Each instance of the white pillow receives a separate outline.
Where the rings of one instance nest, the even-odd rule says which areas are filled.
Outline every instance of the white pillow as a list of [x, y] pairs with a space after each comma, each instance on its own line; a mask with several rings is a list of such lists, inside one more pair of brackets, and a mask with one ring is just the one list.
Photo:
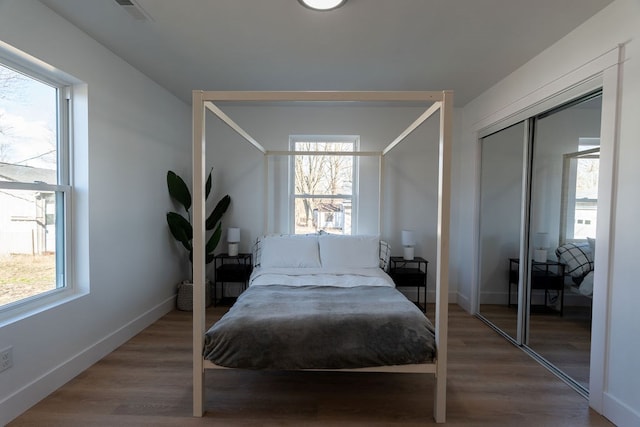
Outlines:
[[593, 289], [594, 273], [595, 272], [591, 271], [584, 277], [581, 283], [578, 288], [580, 293], [583, 295], [591, 297], [593, 293]]
[[379, 267], [380, 263], [379, 254], [380, 251], [379, 236], [356, 236], [334, 235], [327, 234], [319, 236], [320, 257], [323, 268], [366, 268]]
[[558, 247], [555, 252], [560, 262], [565, 264], [565, 274], [569, 274], [578, 285], [583, 277], [591, 271], [593, 270], [593, 258], [590, 247], [587, 243], [566, 243], [563, 245]]
[[300, 236], [291, 235], [287, 236], [267, 236], [262, 240], [261, 267], [308, 268], [317, 268], [321, 267], [319, 254], [318, 239], [316, 236]]
[[595, 255], [595, 238], [593, 238], [587, 237], [587, 239], [589, 246], [591, 250], [592, 256], [593, 258]]

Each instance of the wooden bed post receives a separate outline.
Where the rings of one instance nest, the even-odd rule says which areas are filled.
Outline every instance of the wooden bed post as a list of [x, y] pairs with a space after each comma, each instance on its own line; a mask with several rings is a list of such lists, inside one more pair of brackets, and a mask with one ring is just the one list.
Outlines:
[[193, 133], [193, 207], [193, 263], [193, 320], [192, 324], [193, 342], [193, 416], [202, 417], [204, 413], [204, 372], [202, 352], [204, 343], [205, 323], [205, 259], [204, 255], [205, 239], [205, 159], [206, 154], [204, 125], [205, 121], [205, 115], [202, 91], [193, 91], [192, 95]]
[[[193, 307], [193, 415], [200, 418], [204, 413], [204, 371], [205, 363], [202, 356], [204, 343], [205, 323], [205, 267], [204, 252], [205, 224], [204, 197], [206, 141], [205, 124], [205, 109], [209, 109], [241, 136], [265, 154], [264, 201], [265, 212], [264, 227], [266, 232], [269, 226], [266, 214], [268, 206], [268, 154], [291, 154], [277, 152], [269, 153], [256, 141], [211, 102], [213, 101], [347, 101], [359, 102], [380, 101], [401, 101], [434, 102], [427, 110], [382, 151], [380, 158], [379, 207], [379, 233], [381, 229], [381, 216], [384, 161], [383, 157], [439, 109], [440, 113], [437, 250], [435, 337], [437, 348], [437, 363], [424, 372], [435, 373], [434, 417], [436, 422], [443, 423], [446, 418], [446, 396], [447, 362], [449, 244], [452, 134], [453, 91], [431, 92], [279, 92], [245, 92], [193, 91], [193, 225], [193, 278], [194, 284]], [[402, 368], [394, 367], [393, 371], [404, 372]], [[374, 153], [360, 153], [348, 155], [370, 155]]]
[[434, 406], [434, 418], [437, 423], [444, 423], [446, 419], [447, 350], [448, 322], [448, 302], [449, 244], [450, 211], [452, 131], [453, 97], [452, 91], [444, 91], [440, 113], [439, 167], [438, 193], [437, 260], [436, 291], [436, 345], [438, 350], [437, 359]]

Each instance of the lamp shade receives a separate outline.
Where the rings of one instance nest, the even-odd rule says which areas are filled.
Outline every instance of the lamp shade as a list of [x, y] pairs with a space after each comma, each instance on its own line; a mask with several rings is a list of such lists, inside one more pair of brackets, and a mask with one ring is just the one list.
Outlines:
[[238, 228], [228, 228], [227, 237], [227, 241], [230, 243], [236, 243], [240, 242], [240, 229]]
[[549, 237], [548, 233], [544, 232], [537, 232], [534, 236], [534, 245], [535, 249], [544, 249], [549, 248]]
[[413, 231], [409, 230], [402, 230], [401, 238], [403, 247], [404, 246], [414, 246], [415, 244], [415, 240]]

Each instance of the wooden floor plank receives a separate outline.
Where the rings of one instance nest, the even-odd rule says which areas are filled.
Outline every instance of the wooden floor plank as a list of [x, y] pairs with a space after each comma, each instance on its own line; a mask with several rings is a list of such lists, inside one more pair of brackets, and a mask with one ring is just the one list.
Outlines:
[[[191, 417], [191, 313], [173, 311], [16, 419], [9, 426], [249, 426], [433, 426], [433, 376], [426, 374], [303, 372], [273, 372], [226, 370], [206, 371], [206, 415], [202, 418]], [[449, 368], [447, 426], [612, 426], [609, 422], [588, 408], [587, 401], [523, 352], [509, 343], [479, 320], [453, 305], [450, 309], [449, 332]], [[211, 323], [225, 312], [225, 307], [208, 308], [207, 319]]]

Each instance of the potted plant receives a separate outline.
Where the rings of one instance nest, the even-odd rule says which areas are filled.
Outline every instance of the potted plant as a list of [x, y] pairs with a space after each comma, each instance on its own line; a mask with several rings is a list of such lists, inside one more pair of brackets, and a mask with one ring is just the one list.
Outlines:
[[[193, 259], [193, 228], [191, 222], [191, 215], [192, 199], [190, 191], [183, 179], [170, 169], [167, 173], [167, 185], [170, 196], [184, 208], [186, 217], [177, 212], [167, 212], [166, 217], [170, 231], [173, 236], [188, 252], [188, 259], [192, 265]], [[231, 200], [229, 195], [225, 195], [218, 203], [206, 219], [206, 231], [211, 233], [205, 245], [205, 263], [210, 263], [214, 258], [214, 252], [220, 240], [222, 231], [221, 218], [228, 208]], [[191, 311], [193, 306], [193, 282], [189, 280], [179, 284], [178, 291], [177, 306], [179, 310]], [[208, 198], [212, 187], [212, 170], [210, 170], [205, 186], [205, 202]], [[210, 298], [206, 296], [207, 304], [211, 303]], [[194, 271], [191, 265], [191, 280]], [[207, 296], [209, 290], [207, 285]]]

